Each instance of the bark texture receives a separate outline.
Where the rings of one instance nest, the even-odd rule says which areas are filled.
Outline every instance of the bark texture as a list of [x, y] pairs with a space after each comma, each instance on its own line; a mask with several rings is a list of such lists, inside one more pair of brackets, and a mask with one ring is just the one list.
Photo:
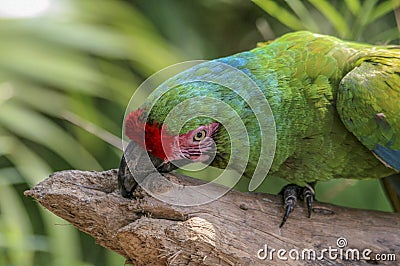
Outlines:
[[[49, 210], [95, 238], [99, 244], [122, 255], [135, 265], [319, 265], [349, 265], [355, 263], [340, 257], [340, 251], [334, 252], [339, 258], [330, 257], [327, 250], [323, 260], [307, 260], [308, 253], [315, 249], [317, 255], [321, 255], [322, 249], [337, 248], [337, 240], [341, 237], [347, 239], [347, 244], [342, 250], [344, 255], [350, 249], [357, 249], [361, 252], [366, 249], [370, 249], [370, 261], [360, 258], [356, 265], [400, 265], [400, 215], [396, 214], [346, 208], [315, 202], [311, 219], [306, 218], [306, 209], [298, 206], [282, 229], [278, 227], [283, 214], [281, 198], [277, 196], [257, 193], [245, 193], [230, 191], [218, 200], [201, 206], [189, 207], [171, 206], [152, 197], [139, 188], [136, 193], [137, 198], [130, 200], [120, 196], [117, 186], [117, 171], [93, 172], [72, 170], [55, 173], [24, 194], [32, 197]], [[203, 182], [191, 178], [173, 173], [165, 176], [184, 186]], [[378, 253], [395, 254], [397, 261], [377, 261], [372, 258]], [[267, 246], [267, 258], [261, 259], [256, 255], [266, 256], [263, 250]], [[278, 249], [286, 249], [279, 254], [288, 260], [278, 258]], [[300, 260], [294, 260], [289, 257], [298, 256], [294, 248], [298, 252]], [[276, 250], [271, 255], [272, 248]], [[306, 260], [302, 260], [303, 254]]]

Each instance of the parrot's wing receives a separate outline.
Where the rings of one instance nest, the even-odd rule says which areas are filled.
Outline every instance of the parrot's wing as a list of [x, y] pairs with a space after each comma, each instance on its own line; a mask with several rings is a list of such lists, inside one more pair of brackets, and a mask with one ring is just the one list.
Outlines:
[[347, 129], [354, 134], [361, 143], [369, 149], [387, 166], [400, 171], [400, 50], [395, 49], [391, 50], [379, 50], [373, 51], [371, 55], [362, 58], [357, 62], [357, 66], [344, 77], [340, 83], [338, 92], [337, 105], [337, 109], [340, 116]]

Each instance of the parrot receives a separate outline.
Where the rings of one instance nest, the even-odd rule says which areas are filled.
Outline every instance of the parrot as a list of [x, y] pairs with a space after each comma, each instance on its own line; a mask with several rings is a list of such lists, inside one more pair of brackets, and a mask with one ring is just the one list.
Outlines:
[[[280, 228], [284, 225], [299, 199], [305, 201], [310, 218], [315, 195], [314, 188], [316, 182], [331, 180], [335, 178], [354, 179], [390, 178], [391, 182], [400, 184], [400, 87], [400, 45], [373, 45], [342, 40], [336, 37], [303, 31], [285, 34], [274, 40], [259, 44], [256, 48], [210, 61], [234, 67], [243, 73], [257, 85], [268, 102], [275, 122], [276, 137], [275, 152], [267, 177], [277, 177], [287, 180], [288, 184], [280, 192], [283, 198], [283, 216]], [[203, 81], [196, 81], [183, 83], [161, 93], [161, 86], [155, 89], [140, 107], [126, 114], [124, 128], [126, 136], [146, 150], [158, 172], [169, 172], [189, 163], [208, 162], [212, 166], [224, 169], [231, 157], [241, 157], [231, 150], [230, 138], [242, 139], [241, 135], [234, 130], [228, 133], [224, 125], [211, 117], [200, 116], [187, 121], [179, 130], [163, 125], [171, 109], [177, 109], [178, 114], [202, 112], [201, 108], [213, 110], [213, 106], [198, 106], [191, 108], [199, 97], [209, 97], [223, 101], [239, 115], [248, 133], [249, 151], [248, 162], [242, 176], [251, 178], [258, 161], [262, 136], [255, 112], [244, 99], [222, 85]], [[122, 157], [118, 175], [118, 182], [122, 196], [131, 198], [137, 185], [127, 167], [126, 153]], [[184, 72], [196, 71], [200, 78], [208, 70], [209, 62]], [[241, 88], [251, 97], [255, 92], [250, 88]], [[179, 80], [185, 73], [179, 73], [171, 79]], [[176, 108], [183, 101], [189, 102], [180, 108]], [[225, 112], [220, 108], [215, 108], [215, 112]], [[398, 187], [393, 194], [398, 199]], [[155, 94], [158, 98], [154, 105]], [[209, 152], [216, 152], [214, 157]]]

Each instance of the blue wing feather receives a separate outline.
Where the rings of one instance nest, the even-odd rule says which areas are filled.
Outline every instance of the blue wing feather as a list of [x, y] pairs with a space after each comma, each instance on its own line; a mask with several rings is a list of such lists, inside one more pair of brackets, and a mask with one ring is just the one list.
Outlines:
[[377, 144], [374, 149], [373, 152], [386, 163], [393, 168], [399, 171], [400, 171], [400, 150], [394, 150]]

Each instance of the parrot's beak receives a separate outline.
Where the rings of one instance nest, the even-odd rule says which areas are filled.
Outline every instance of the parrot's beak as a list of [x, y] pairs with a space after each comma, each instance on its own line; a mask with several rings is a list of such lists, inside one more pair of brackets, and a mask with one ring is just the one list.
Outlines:
[[[170, 172], [185, 165], [193, 162], [188, 159], [181, 159], [181, 158], [169, 161], [163, 159], [152, 155], [152, 154], [147, 152], [134, 141], [131, 141], [125, 150], [124, 155], [123, 161], [125, 165], [129, 166], [133, 172], [141, 172], [145, 173], [149, 172], [154, 171], [154, 167], [159, 173], [165, 173]], [[148, 163], [148, 158], [150, 158], [151, 164]]]

